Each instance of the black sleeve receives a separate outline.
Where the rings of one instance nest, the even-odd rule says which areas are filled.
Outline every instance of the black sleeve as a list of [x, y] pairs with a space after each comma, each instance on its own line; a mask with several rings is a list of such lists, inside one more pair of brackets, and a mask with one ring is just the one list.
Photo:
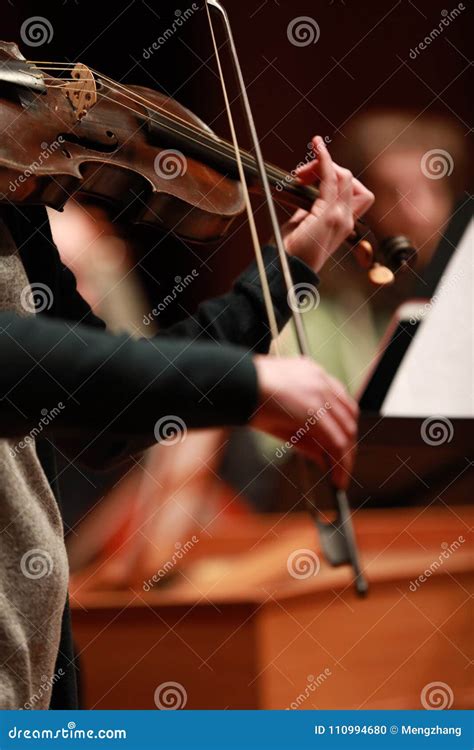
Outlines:
[[[230, 292], [220, 297], [203, 302], [199, 307], [195, 315], [162, 331], [162, 334], [199, 339], [208, 339], [240, 345], [259, 353], [267, 353], [271, 341], [268, 320], [256, 263], [254, 262], [239, 276]], [[277, 323], [279, 330], [286, 324], [290, 316], [290, 310], [287, 299], [287, 292], [282, 276], [277, 250], [272, 246], [264, 247], [264, 261]], [[318, 284], [318, 278], [308, 266], [297, 258], [289, 257], [289, 263], [295, 287], [301, 285], [307, 289]], [[149, 312], [148, 319], [159, 318], [160, 306]]]
[[[257, 267], [255, 261], [237, 278], [230, 292], [219, 297], [207, 300], [200, 304], [195, 314], [163, 330], [155, 337], [158, 341], [164, 337], [185, 338], [195, 341], [217, 342], [238, 345], [257, 353], [267, 353], [271, 342], [271, 336]], [[75, 278], [71, 271], [63, 264], [58, 255], [55, 270], [58, 293], [55, 314], [63, 319], [102, 329], [106, 326], [91, 310], [89, 306], [77, 291]], [[272, 246], [266, 246], [263, 251], [265, 267], [279, 331], [288, 322], [290, 315], [286, 288], [282, 277], [277, 250]], [[319, 283], [318, 277], [305, 263], [294, 257], [289, 257], [289, 264], [295, 286], [314, 287]], [[145, 316], [144, 322], [159, 321], [160, 303]]]
[[151, 445], [156, 438], [155, 430], [158, 420], [168, 417], [180, 419], [186, 428], [245, 423], [253, 413], [257, 399], [256, 373], [250, 354], [244, 349], [214, 343], [190, 342], [186, 345], [170, 337], [136, 341], [125, 335], [116, 336], [81, 325], [31, 316], [23, 318], [9, 312], [1, 312], [0, 317], [0, 429], [2, 436], [24, 435], [38, 427], [41, 433], [72, 437], [82, 434], [93, 434], [95, 440], [110, 436], [119, 444], [131, 438], [145, 445]]
[[[220, 297], [203, 302], [199, 307], [195, 315], [160, 332], [159, 336], [183, 337], [195, 340], [200, 339], [232, 343], [257, 352], [268, 352], [270, 341], [269, 327], [256, 263], [254, 261], [238, 278], [230, 292]], [[31, 283], [44, 283], [54, 291], [54, 305], [44, 313], [48, 316], [103, 329], [105, 324], [93, 314], [89, 306], [77, 291], [75, 278], [71, 271], [63, 264], [52, 238], [46, 213], [42, 207], [31, 207], [20, 216], [12, 207], [7, 222], [16, 240], [26, 270]], [[287, 293], [282, 277], [277, 250], [272, 245], [263, 249], [265, 266], [278, 326], [280, 330], [289, 319], [290, 311], [287, 300]], [[318, 284], [318, 278], [306, 264], [297, 258], [289, 257], [289, 265], [295, 285], [314, 286]], [[148, 313], [146, 319], [159, 323], [160, 303]]]

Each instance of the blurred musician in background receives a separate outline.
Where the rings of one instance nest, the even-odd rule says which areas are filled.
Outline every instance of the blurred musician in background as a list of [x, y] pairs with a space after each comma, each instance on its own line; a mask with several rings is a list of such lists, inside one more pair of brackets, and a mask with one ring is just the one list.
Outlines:
[[400, 304], [412, 297], [449, 221], [456, 201], [466, 186], [469, 161], [465, 136], [457, 121], [448, 117], [429, 113], [418, 115], [404, 110], [376, 110], [362, 113], [344, 128], [344, 135], [334, 142], [334, 152], [377, 195], [368, 215], [370, 225], [379, 237], [389, 237], [401, 233], [409, 237], [418, 251], [416, 267], [410, 269], [392, 286], [374, 288], [357, 266], [347, 248], [341, 247], [321, 273], [320, 301], [317, 307], [305, 316], [313, 353], [317, 361], [343, 382], [352, 394], [356, 394], [371, 367], [381, 339], [391, 318]]

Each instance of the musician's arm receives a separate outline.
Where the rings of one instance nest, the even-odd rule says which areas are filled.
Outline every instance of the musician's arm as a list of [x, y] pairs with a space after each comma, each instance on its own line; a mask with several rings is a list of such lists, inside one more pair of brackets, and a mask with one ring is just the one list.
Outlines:
[[[179, 417], [188, 428], [247, 423], [258, 401], [257, 377], [251, 354], [242, 348], [198, 342], [182, 342], [174, 339], [134, 340], [126, 335], [113, 335], [82, 325], [71, 325], [61, 320], [50, 320], [37, 316], [21, 317], [11, 312], [0, 312], [0, 358], [6, 365], [0, 369], [0, 433], [2, 437], [24, 436], [36, 429], [42, 436], [83, 442], [79, 458], [86, 458], [85, 451], [98, 451], [97, 455], [128, 453], [156, 442], [155, 427], [160, 418]], [[45, 409], [53, 415], [49, 420], [42, 419]]]
[[[142, 342], [144, 349], [155, 350], [166, 358], [156, 361], [153, 388], [163, 394], [167, 409], [164, 415], [181, 415], [183, 404], [193, 400], [199, 403], [201, 415], [185, 417], [187, 427], [245, 424], [257, 402], [256, 379], [248, 350], [260, 353], [268, 351], [270, 336], [256, 264], [251, 264], [236, 282], [232, 291], [221, 297], [202, 303], [194, 316], [176, 324], [152, 339]], [[154, 409], [150, 406], [153, 423], [140, 434], [124, 433], [117, 419], [111, 417], [97, 430], [84, 412], [85, 421], [76, 433], [68, 430], [55, 436], [61, 450], [73, 460], [98, 468], [120, 461], [149, 447], [154, 441], [153, 426], [163, 414], [159, 395]], [[77, 290], [75, 276], [61, 263], [55, 247], [49, 250], [57, 257], [56, 279], [58, 292], [54, 301], [59, 315], [72, 323], [72, 344], [78, 344], [83, 338], [83, 325], [103, 331], [105, 325], [90, 309]], [[276, 250], [270, 246], [263, 251], [277, 322], [280, 329], [287, 321], [289, 316], [286, 290], [282, 281]], [[112, 398], [116, 392], [122, 392], [125, 367], [133, 363], [135, 342], [129, 341], [124, 346], [122, 363], [123, 371], [117, 374], [111, 370], [107, 395]], [[291, 258], [290, 263], [295, 283], [316, 284], [318, 279], [305, 264], [296, 258]], [[79, 363], [88, 351], [79, 345], [69, 356]], [[106, 341], [119, 348], [126, 337], [104, 336]], [[225, 343], [243, 347], [239, 355]], [[167, 390], [177, 397], [175, 403], [166, 397]], [[183, 370], [180, 353], [183, 348], [186, 365]], [[189, 383], [180, 395], [179, 384]], [[117, 412], [127, 407], [117, 403]], [[219, 394], [221, 390], [226, 393], [221, 401]], [[97, 392], [105, 384], [101, 379]], [[195, 343], [207, 344], [204, 349]], [[232, 403], [236, 411], [228, 410]]]
[[[220, 344], [231, 342], [259, 352], [266, 351], [270, 340], [260, 285], [254, 263], [238, 280], [233, 291], [221, 298], [204, 303], [193, 318], [178, 324], [154, 340], [136, 342], [104, 333], [104, 325], [77, 291], [75, 276], [62, 263], [51, 237], [44, 209], [32, 208], [27, 211], [28, 223], [11, 222], [30, 281], [45, 284], [52, 292], [53, 305], [35, 320], [21, 320], [14, 315], [4, 329], [2, 350], [10, 352], [1, 359], [11, 362], [9, 371], [4, 371], [5, 382], [0, 384], [2, 393], [20, 394], [20, 403], [10, 412], [7, 401], [0, 410], [3, 428], [9, 433], [24, 434], [37, 424], [46, 402], [53, 408], [59, 400], [69, 405], [52, 424], [50, 430], [70, 457], [98, 467], [153, 444], [153, 426], [163, 413], [181, 415], [183, 404], [197, 403], [196, 411], [186, 417], [187, 427], [245, 423], [257, 399], [255, 371], [249, 354]], [[279, 327], [287, 321], [288, 308], [275, 250], [270, 247], [264, 254]], [[314, 274], [298, 259], [291, 261], [296, 282], [317, 280]], [[143, 394], [133, 390], [142, 365], [149, 368], [150, 382]], [[126, 403], [145, 402], [150, 397], [145, 423], [140, 435], [140, 408], [129, 409]], [[75, 391], [83, 380], [87, 388], [80, 388], [82, 409], [67, 394]], [[176, 341], [177, 336], [208, 343], [205, 348]], [[35, 410], [35, 399], [42, 390], [41, 407]], [[133, 366], [137, 354], [140, 360], [137, 371]], [[49, 366], [53, 366], [51, 377], [47, 378]], [[135, 424], [128, 420], [133, 412]], [[20, 416], [23, 411], [27, 416], [24, 421]]]

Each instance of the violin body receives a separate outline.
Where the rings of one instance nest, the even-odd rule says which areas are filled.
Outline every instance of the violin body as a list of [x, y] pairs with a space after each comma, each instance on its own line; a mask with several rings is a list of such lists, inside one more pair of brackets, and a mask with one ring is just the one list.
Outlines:
[[[238, 180], [227, 176], [213, 167], [177, 150], [164, 132], [149, 124], [147, 106], [135, 102], [131, 108], [128, 96], [96, 77], [95, 82], [97, 97], [92, 106], [78, 112], [74, 105], [75, 89], [88, 87], [62, 83], [61, 77], [41, 90], [0, 80], [0, 131], [0, 200], [23, 204], [44, 204], [60, 211], [71, 196], [78, 193], [95, 200], [106, 201], [123, 220], [152, 225], [195, 241], [207, 241], [217, 239], [224, 235], [233, 219], [244, 211], [242, 188]], [[219, 140], [198, 117], [174, 100], [148, 88], [127, 85], [127, 91], [132, 91], [159, 110], [164, 110]], [[0, 42], [0, 62], [11, 61], [13, 71], [16, 61], [23, 63], [24, 59], [15, 44]]]

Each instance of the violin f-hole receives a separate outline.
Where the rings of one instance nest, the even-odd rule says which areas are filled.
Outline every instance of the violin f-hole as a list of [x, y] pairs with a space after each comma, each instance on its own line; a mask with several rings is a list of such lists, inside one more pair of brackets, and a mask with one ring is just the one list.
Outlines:
[[104, 135], [104, 140], [99, 139], [99, 134], [83, 135], [78, 135], [75, 133], [63, 133], [59, 134], [63, 142], [68, 142], [82, 147], [87, 149], [104, 153], [112, 153], [118, 148], [118, 141], [115, 135], [112, 131], [107, 131]]

